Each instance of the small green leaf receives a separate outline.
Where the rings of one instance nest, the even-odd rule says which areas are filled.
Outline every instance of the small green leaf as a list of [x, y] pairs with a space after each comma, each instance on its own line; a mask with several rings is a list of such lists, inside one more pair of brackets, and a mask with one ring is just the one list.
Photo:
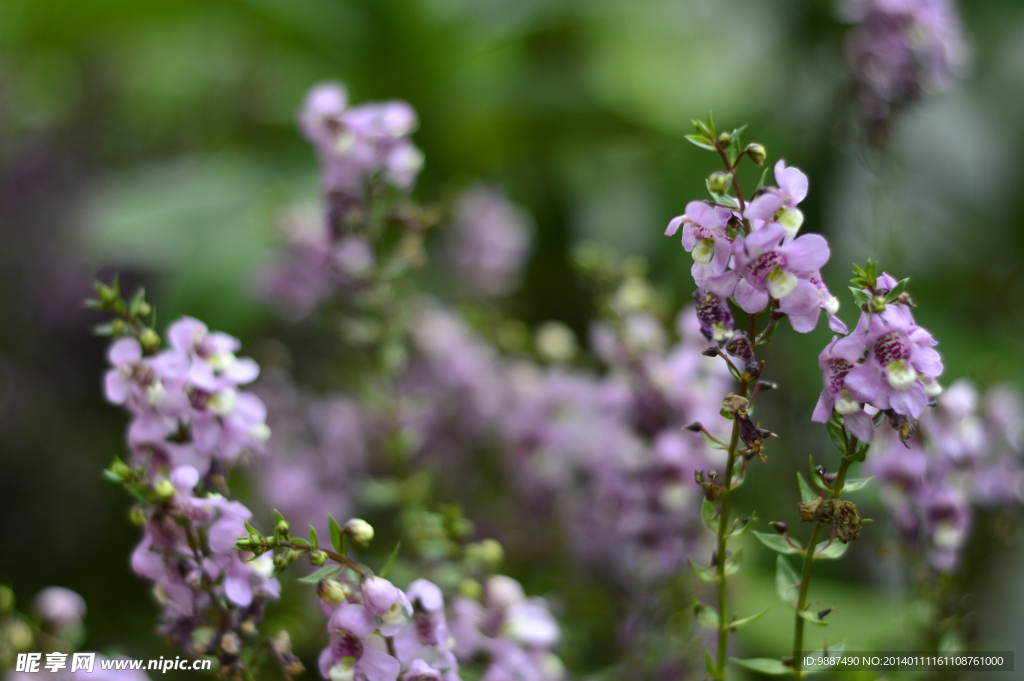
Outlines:
[[700, 580], [706, 582], [718, 582], [718, 576], [717, 571], [713, 568], [706, 568], [696, 565], [688, 556], [687, 560], [691, 568]]
[[342, 572], [344, 568], [338, 565], [331, 565], [323, 567], [304, 577], [297, 579], [298, 583], [309, 584], [318, 584], [321, 579], [331, 578]]
[[332, 545], [339, 554], [344, 555], [342, 544], [342, 539], [343, 533], [341, 528], [331, 514], [328, 516], [331, 540]]
[[276, 509], [274, 509], [275, 522], [275, 526], [279, 523], [285, 520], [284, 516]]
[[849, 288], [852, 293], [856, 303], [860, 306], [869, 303], [871, 300], [871, 295], [859, 288], [851, 286]]
[[819, 494], [814, 491], [799, 472], [796, 473], [802, 501], [805, 503], [809, 503], [819, 498]]
[[711, 151], [717, 151], [709, 138], [703, 135], [688, 134], [684, 137], [693, 144], [703, 149]]
[[712, 629], [717, 630], [719, 627], [719, 616], [717, 611], [713, 608], [694, 599], [693, 604], [694, 615], [699, 622]]
[[727, 451], [728, 447], [712, 438], [707, 432], [701, 430], [701, 435], [705, 442], [710, 448], [718, 450], [722, 450]]
[[800, 617], [808, 621], [817, 626], [821, 627], [828, 626], [829, 622], [822, 620], [818, 618], [816, 612], [804, 610], [797, 613]]
[[906, 288], [910, 278], [905, 278], [896, 284], [885, 297], [885, 302], [888, 303], [894, 300], [901, 295]]
[[855, 492], [860, 490], [866, 486], [875, 476], [872, 476], [867, 478], [853, 479], [845, 482], [842, 492]]
[[770, 610], [770, 605], [769, 607], [754, 615], [745, 618], [737, 619], [730, 623], [730, 629], [733, 630], [744, 625], [756, 620], [765, 614]]
[[104, 324], [100, 324], [93, 327], [93, 334], [97, 336], [113, 336], [113, 323], [106, 323]]
[[832, 560], [837, 559], [843, 556], [849, 547], [849, 544], [845, 544], [837, 540], [833, 540], [826, 548], [820, 550], [820, 553], [816, 553], [814, 560]]
[[729, 658], [735, 663], [744, 668], [767, 675], [774, 676], [787, 676], [793, 673], [792, 668], [783, 664], [780, 660], [769, 658], [755, 658], [747, 659]]
[[765, 533], [753, 531], [758, 540], [767, 547], [778, 553], [788, 555], [800, 555], [801, 552], [789, 545], [783, 537], [776, 533]]
[[843, 432], [839, 425], [830, 420], [826, 425], [828, 432], [833, 443], [836, 448], [845, 455], [846, 449], [846, 443]]
[[725, 571], [726, 576], [732, 575], [739, 570], [739, 562], [742, 550], [741, 546], [730, 556], [726, 558]]
[[830, 492], [831, 491], [817, 473], [813, 461], [813, 456], [809, 456], [810, 472], [811, 479], [818, 488], [826, 492]]
[[776, 590], [778, 595], [783, 601], [795, 606], [798, 598], [798, 591], [801, 579], [784, 558], [781, 555], [777, 557], [776, 580]]
[[717, 527], [712, 523], [716, 515], [716, 509], [712, 503], [705, 498], [704, 499], [702, 505], [702, 518], [705, 526], [713, 533], [717, 533]]
[[304, 548], [311, 548], [311, 546], [307, 540], [303, 538], [299, 537], [293, 537], [290, 542], [298, 546]]
[[140, 287], [133, 296], [129, 304], [129, 315], [133, 317], [137, 316], [141, 306], [145, 301], [145, 291], [144, 287]]
[[721, 675], [712, 656], [707, 649], [703, 649], [704, 661], [706, 673], [713, 678], [720, 679]]
[[849, 457], [852, 462], [862, 462], [866, 459], [866, 454], [870, 446], [870, 443], [865, 443], [857, 448], [855, 452]]
[[[734, 529], [727, 536], [728, 539], [735, 539], [742, 536], [753, 526], [754, 518], [754, 513], [751, 513], [750, 519], [738, 529]], [[738, 518], [733, 528], [740, 520]]]
[[763, 170], [759, 180], [755, 188], [755, 193], [763, 187], [766, 179], [767, 173], [769, 168], [767, 163]]
[[313, 525], [310, 525], [309, 530], [310, 544], [314, 549], [318, 548], [318, 535]]
[[380, 574], [381, 578], [386, 578], [393, 567], [399, 553], [401, 542], [399, 541], [392, 552]]

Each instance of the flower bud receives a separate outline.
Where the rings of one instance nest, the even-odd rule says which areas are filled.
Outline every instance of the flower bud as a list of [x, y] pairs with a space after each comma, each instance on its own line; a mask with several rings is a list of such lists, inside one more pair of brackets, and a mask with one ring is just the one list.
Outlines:
[[701, 422], [698, 421], [683, 427], [684, 429], [692, 432], [701, 432], [704, 428]]
[[750, 143], [744, 150], [746, 153], [757, 166], [762, 166], [766, 159], [766, 151], [763, 145], [756, 143]]
[[4, 612], [13, 610], [15, 599], [14, 592], [8, 587], [0, 584], [0, 612]]
[[718, 140], [719, 144], [723, 146], [727, 146], [732, 143], [732, 135], [728, 132], [723, 132], [719, 135]]
[[466, 546], [466, 558], [477, 560], [493, 569], [500, 565], [504, 557], [504, 550], [500, 543], [493, 539], [486, 539], [478, 543], [472, 543]]
[[136, 314], [140, 316], [146, 316], [150, 314], [152, 310], [151, 306], [148, 302], [144, 301], [140, 301], [137, 306], [136, 310]]
[[343, 531], [356, 542], [366, 547], [374, 537], [374, 530], [372, 526], [364, 520], [357, 518], [352, 518], [346, 522]]
[[319, 581], [317, 588], [318, 595], [322, 600], [331, 605], [340, 605], [351, 593], [351, 588], [346, 584], [333, 579], [326, 578]]
[[132, 476], [132, 470], [129, 466], [119, 459], [116, 459], [111, 465], [110, 470], [124, 481], [129, 480]]
[[153, 351], [159, 348], [161, 340], [158, 334], [153, 329], [145, 328], [139, 335], [138, 339], [140, 343], [146, 350]]
[[8, 647], [15, 652], [25, 651], [31, 648], [34, 641], [34, 636], [31, 628], [24, 622], [18, 619], [12, 619], [4, 628], [0, 640], [5, 640]]
[[287, 538], [289, 535], [290, 529], [290, 525], [286, 520], [282, 519], [283, 520], [278, 521], [275, 527], [275, 533]]
[[482, 593], [482, 587], [480, 583], [474, 580], [466, 578], [458, 585], [458, 590], [461, 595], [472, 600], [479, 600]]
[[323, 566], [326, 562], [327, 558], [327, 554], [321, 550], [315, 550], [309, 553], [309, 559], [311, 564], [317, 566]]
[[286, 567], [290, 560], [290, 555], [291, 551], [289, 550], [278, 554], [274, 556], [273, 562], [274, 566], [277, 570], [282, 570]]
[[871, 312], [876, 313], [883, 313], [886, 308], [886, 302], [884, 296], [874, 296], [869, 303]]
[[788, 531], [788, 525], [783, 522], [774, 521], [769, 523], [776, 531], [778, 534], [785, 535]]
[[167, 479], [163, 479], [156, 485], [155, 490], [156, 493], [162, 501], [168, 501], [174, 497], [176, 493], [176, 491], [172, 483]]
[[113, 337], [118, 337], [124, 335], [126, 331], [126, 325], [124, 321], [120, 319], [115, 319], [111, 324], [111, 329]]
[[236, 540], [234, 547], [238, 550], [245, 551], [250, 551], [253, 547], [252, 541], [250, 537], [246, 536]]
[[732, 180], [732, 174], [724, 171], [715, 171], [707, 179], [707, 185], [710, 190], [716, 194], [725, 194]]
[[238, 634], [232, 631], [229, 631], [221, 638], [220, 645], [221, 650], [228, 655], [237, 655], [242, 650], [242, 642]]

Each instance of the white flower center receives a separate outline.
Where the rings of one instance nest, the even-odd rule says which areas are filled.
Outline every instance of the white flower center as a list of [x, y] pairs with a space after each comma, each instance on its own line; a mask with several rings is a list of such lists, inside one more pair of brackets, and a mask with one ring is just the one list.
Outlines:
[[826, 310], [827, 314], [834, 316], [838, 311], [840, 304], [838, 298], [835, 296], [830, 296], [826, 298], [824, 294], [819, 290], [819, 296], [822, 300], [822, 303]]
[[910, 387], [917, 379], [917, 375], [911, 366], [904, 359], [900, 359], [889, 363], [886, 367], [886, 378], [891, 387], [896, 390], [904, 390]]
[[860, 404], [855, 400], [852, 397], [848, 391], [844, 388], [841, 391], [835, 403], [835, 410], [842, 415], [846, 415], [858, 412], [861, 408]]
[[387, 624], [404, 624], [407, 618], [402, 604], [400, 601], [396, 601], [386, 613], [381, 618], [382, 621]]
[[213, 370], [217, 372], [223, 372], [232, 366], [237, 360], [236, 356], [232, 352], [226, 351], [213, 354], [207, 360], [208, 363]]
[[937, 548], [949, 550], [956, 549], [960, 546], [963, 537], [963, 533], [949, 522], [942, 522], [936, 528], [934, 534], [934, 543]]
[[796, 208], [785, 208], [776, 213], [776, 220], [785, 230], [787, 236], [792, 237], [796, 235], [803, 223], [804, 217], [801, 211]]
[[345, 656], [336, 664], [330, 669], [329, 674], [331, 681], [352, 681], [354, 678], [354, 665], [355, 659], [349, 656]]
[[235, 391], [229, 388], [217, 393], [213, 394], [208, 401], [207, 406], [214, 413], [221, 416], [225, 416], [233, 411], [237, 402], [237, 395]]
[[927, 396], [932, 397], [936, 397], [943, 392], [943, 388], [939, 382], [935, 379], [928, 381], [922, 374], [921, 378]]
[[152, 406], [156, 406], [162, 401], [166, 394], [165, 388], [160, 380], [156, 380], [147, 387], [147, 401]]
[[766, 283], [769, 293], [773, 298], [780, 299], [792, 292], [796, 287], [798, 283], [797, 277], [790, 273], [780, 268], [774, 268], [766, 277]]
[[709, 264], [713, 259], [714, 253], [713, 249], [714, 241], [710, 238], [701, 238], [694, 247], [691, 253], [694, 261], [700, 264]]

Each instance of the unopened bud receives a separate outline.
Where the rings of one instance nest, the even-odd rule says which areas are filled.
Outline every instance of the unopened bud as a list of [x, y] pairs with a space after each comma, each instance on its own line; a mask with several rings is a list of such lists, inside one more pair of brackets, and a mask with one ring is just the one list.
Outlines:
[[719, 351], [717, 347], [710, 347], [701, 352], [702, 355], [708, 357], [715, 357], [719, 355]]
[[111, 327], [112, 335], [116, 337], [124, 335], [127, 327], [124, 321], [120, 319], [116, 319], [111, 322]]
[[366, 547], [374, 537], [374, 530], [372, 526], [364, 520], [357, 518], [353, 518], [345, 523], [343, 530], [349, 536], [356, 542]]
[[722, 171], [714, 171], [707, 179], [707, 184], [709, 189], [716, 194], [725, 194], [732, 180], [732, 174]]
[[110, 469], [111, 471], [123, 480], [127, 480], [131, 478], [132, 474], [132, 470], [129, 466], [119, 459], [115, 459]]
[[718, 142], [723, 146], [727, 146], [732, 143], [732, 135], [728, 132], [722, 132], [718, 138]]
[[884, 296], [874, 296], [870, 302], [870, 308], [871, 312], [876, 313], [883, 313], [886, 308], [886, 302]]
[[775, 529], [778, 534], [783, 535], [788, 532], [788, 525], [783, 522], [773, 521], [768, 524]]
[[265, 544], [266, 548], [272, 549], [276, 548], [280, 545], [280, 541], [276, 535], [267, 538]]
[[309, 559], [311, 564], [317, 566], [323, 566], [326, 562], [327, 558], [327, 554], [321, 550], [315, 550], [309, 553]]
[[318, 595], [322, 600], [331, 605], [340, 605], [351, 593], [351, 588], [346, 584], [333, 579], [326, 578], [319, 581], [317, 588]]
[[198, 627], [193, 630], [192, 635], [191, 647], [194, 652], [199, 655], [207, 654], [214, 641], [215, 631], [212, 627]]
[[251, 637], [259, 633], [255, 622], [252, 618], [248, 618], [239, 624], [239, 630], [244, 636]]
[[145, 328], [139, 335], [138, 339], [141, 345], [147, 350], [152, 351], [159, 348], [161, 340], [158, 334], [153, 329]]
[[253, 544], [251, 538], [247, 536], [236, 540], [235, 545], [234, 545], [237, 550], [246, 551], [252, 550]]
[[762, 166], [766, 159], [766, 151], [763, 145], [756, 143], [750, 143], [745, 149], [746, 153], [757, 166]]
[[708, 472], [708, 476], [712, 481], [716, 480], [719, 474], [717, 470], [715, 469], [710, 469]]
[[141, 301], [138, 305], [136, 311], [137, 315], [142, 316], [146, 316], [150, 314], [152, 310], [151, 305], [145, 301]]
[[685, 429], [694, 432], [699, 432], [703, 431], [703, 427], [702, 423], [698, 421], [683, 427]]
[[0, 612], [5, 612], [13, 610], [15, 601], [15, 597], [13, 591], [8, 587], [0, 584]]
[[33, 630], [24, 622], [18, 619], [12, 619], [4, 628], [0, 640], [6, 640], [6, 644], [12, 651], [17, 652], [28, 650], [32, 647], [34, 640]]
[[482, 593], [482, 586], [478, 581], [471, 579], [464, 579], [459, 585], [458, 590], [461, 595], [472, 600], [479, 600]]
[[275, 532], [280, 535], [284, 537], [288, 537], [290, 530], [290, 526], [287, 521], [282, 519], [283, 520], [278, 521], [275, 527]]
[[237, 633], [232, 631], [228, 632], [221, 638], [220, 645], [221, 650], [228, 655], [236, 655], [240, 653], [242, 648], [242, 642]]
[[163, 479], [155, 486], [155, 491], [161, 500], [168, 501], [174, 497], [176, 493], [176, 491], [172, 483], [167, 479]]
[[817, 613], [817, 617], [820, 621], [823, 619], [834, 610], [834, 606], [818, 611]]
[[765, 391], [774, 390], [778, 389], [778, 384], [773, 382], [765, 381], [757, 381], [757, 388], [761, 391]]
[[277, 570], [283, 570], [287, 565], [289, 561], [289, 554], [292, 552], [289, 550], [278, 554], [274, 556], [273, 563]]
[[819, 465], [814, 468], [816, 474], [822, 477], [826, 475], [827, 471], [827, 470], [823, 465]]
[[474, 559], [492, 568], [498, 567], [504, 559], [504, 550], [500, 543], [493, 539], [486, 539], [478, 543], [472, 543], [466, 546], [466, 557], [469, 559]]

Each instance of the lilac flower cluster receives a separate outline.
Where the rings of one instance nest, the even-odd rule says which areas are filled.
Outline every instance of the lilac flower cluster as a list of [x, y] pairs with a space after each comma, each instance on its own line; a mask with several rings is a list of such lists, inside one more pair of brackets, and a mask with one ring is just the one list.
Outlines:
[[530, 238], [530, 221], [524, 211], [511, 203], [499, 188], [481, 185], [466, 190], [458, 199], [451, 231], [446, 242], [446, 258], [464, 287], [479, 296], [494, 297], [505, 295], [517, 286], [522, 269], [529, 254]]
[[953, 0], [846, 0], [840, 4], [842, 17], [857, 24], [847, 37], [846, 49], [847, 59], [854, 76], [860, 108], [869, 126], [876, 132], [882, 132], [892, 115], [930, 90], [943, 89], [956, 77], [962, 75], [965, 64], [965, 46], [959, 19]]
[[953, 383], [937, 400], [937, 407], [921, 417], [918, 430], [904, 446], [891, 434], [883, 435], [876, 454], [868, 462], [868, 471], [882, 482], [882, 500], [902, 541], [922, 554], [936, 570], [947, 572], [957, 567], [962, 549], [972, 526], [973, 508], [1019, 506], [1024, 499], [1024, 440], [1021, 435], [1024, 412], [1019, 394], [1007, 386], [994, 386], [982, 397], [970, 381], [962, 379]]
[[154, 583], [154, 592], [162, 607], [163, 633], [192, 655], [216, 655], [226, 668], [240, 666], [243, 638], [253, 636], [267, 599], [278, 598], [280, 590], [269, 555], [252, 560], [233, 548], [237, 537], [243, 535], [251, 513], [243, 504], [221, 497], [227, 470], [247, 453], [262, 452], [269, 435], [264, 404], [255, 394], [239, 389], [257, 378], [259, 367], [252, 359], [236, 357], [240, 342], [224, 333], [210, 332], [201, 321], [185, 317], [168, 328], [169, 349], [145, 357], [137, 339], [128, 337], [114, 341], [108, 356], [113, 367], [104, 377], [107, 400], [122, 406], [133, 416], [127, 432], [132, 465], [117, 464], [111, 471], [149, 502], [137, 508], [134, 515], [143, 526], [143, 538], [132, 554], [132, 570]]
[[697, 285], [698, 313], [705, 336], [723, 345], [740, 332], [734, 330], [731, 314], [724, 301], [732, 297], [744, 311], [753, 314], [766, 310], [770, 303], [788, 316], [793, 329], [804, 334], [815, 328], [822, 309], [826, 311], [830, 327], [839, 334], [847, 330], [835, 314], [839, 305], [822, 281], [819, 270], [827, 263], [830, 253], [826, 241], [819, 235], [796, 236], [805, 219], [798, 206], [807, 196], [808, 182], [805, 174], [779, 160], [774, 169], [777, 186], [761, 190], [744, 209], [703, 201], [691, 201], [683, 214], [670, 221], [665, 235], [675, 235], [682, 227], [682, 243], [694, 260], [691, 272]]
[[482, 600], [457, 595], [447, 608], [443, 592], [432, 582], [418, 578], [404, 592], [384, 578], [364, 575], [357, 582], [343, 577], [320, 581], [321, 608], [328, 619], [329, 643], [318, 658], [322, 677], [331, 681], [358, 679], [372, 681], [459, 681], [459, 662], [468, 662], [486, 654], [487, 666], [481, 678], [490, 680], [519, 679], [558, 681], [563, 677], [562, 664], [549, 650], [559, 639], [559, 628], [542, 598], [526, 598], [520, 583], [506, 576], [491, 576], [482, 590]]
[[934, 347], [937, 343], [931, 334], [914, 322], [909, 300], [904, 293], [894, 298], [889, 294], [898, 292], [898, 282], [886, 273], [863, 291], [868, 299], [854, 333], [842, 338], [835, 337], [819, 356], [819, 366], [822, 370], [824, 387], [812, 417], [815, 422], [829, 422], [834, 412], [840, 415], [847, 429], [862, 442], [871, 442], [876, 415], [883, 411], [905, 441], [913, 428], [913, 423], [942, 391], [937, 378], [944, 371], [941, 359]]

